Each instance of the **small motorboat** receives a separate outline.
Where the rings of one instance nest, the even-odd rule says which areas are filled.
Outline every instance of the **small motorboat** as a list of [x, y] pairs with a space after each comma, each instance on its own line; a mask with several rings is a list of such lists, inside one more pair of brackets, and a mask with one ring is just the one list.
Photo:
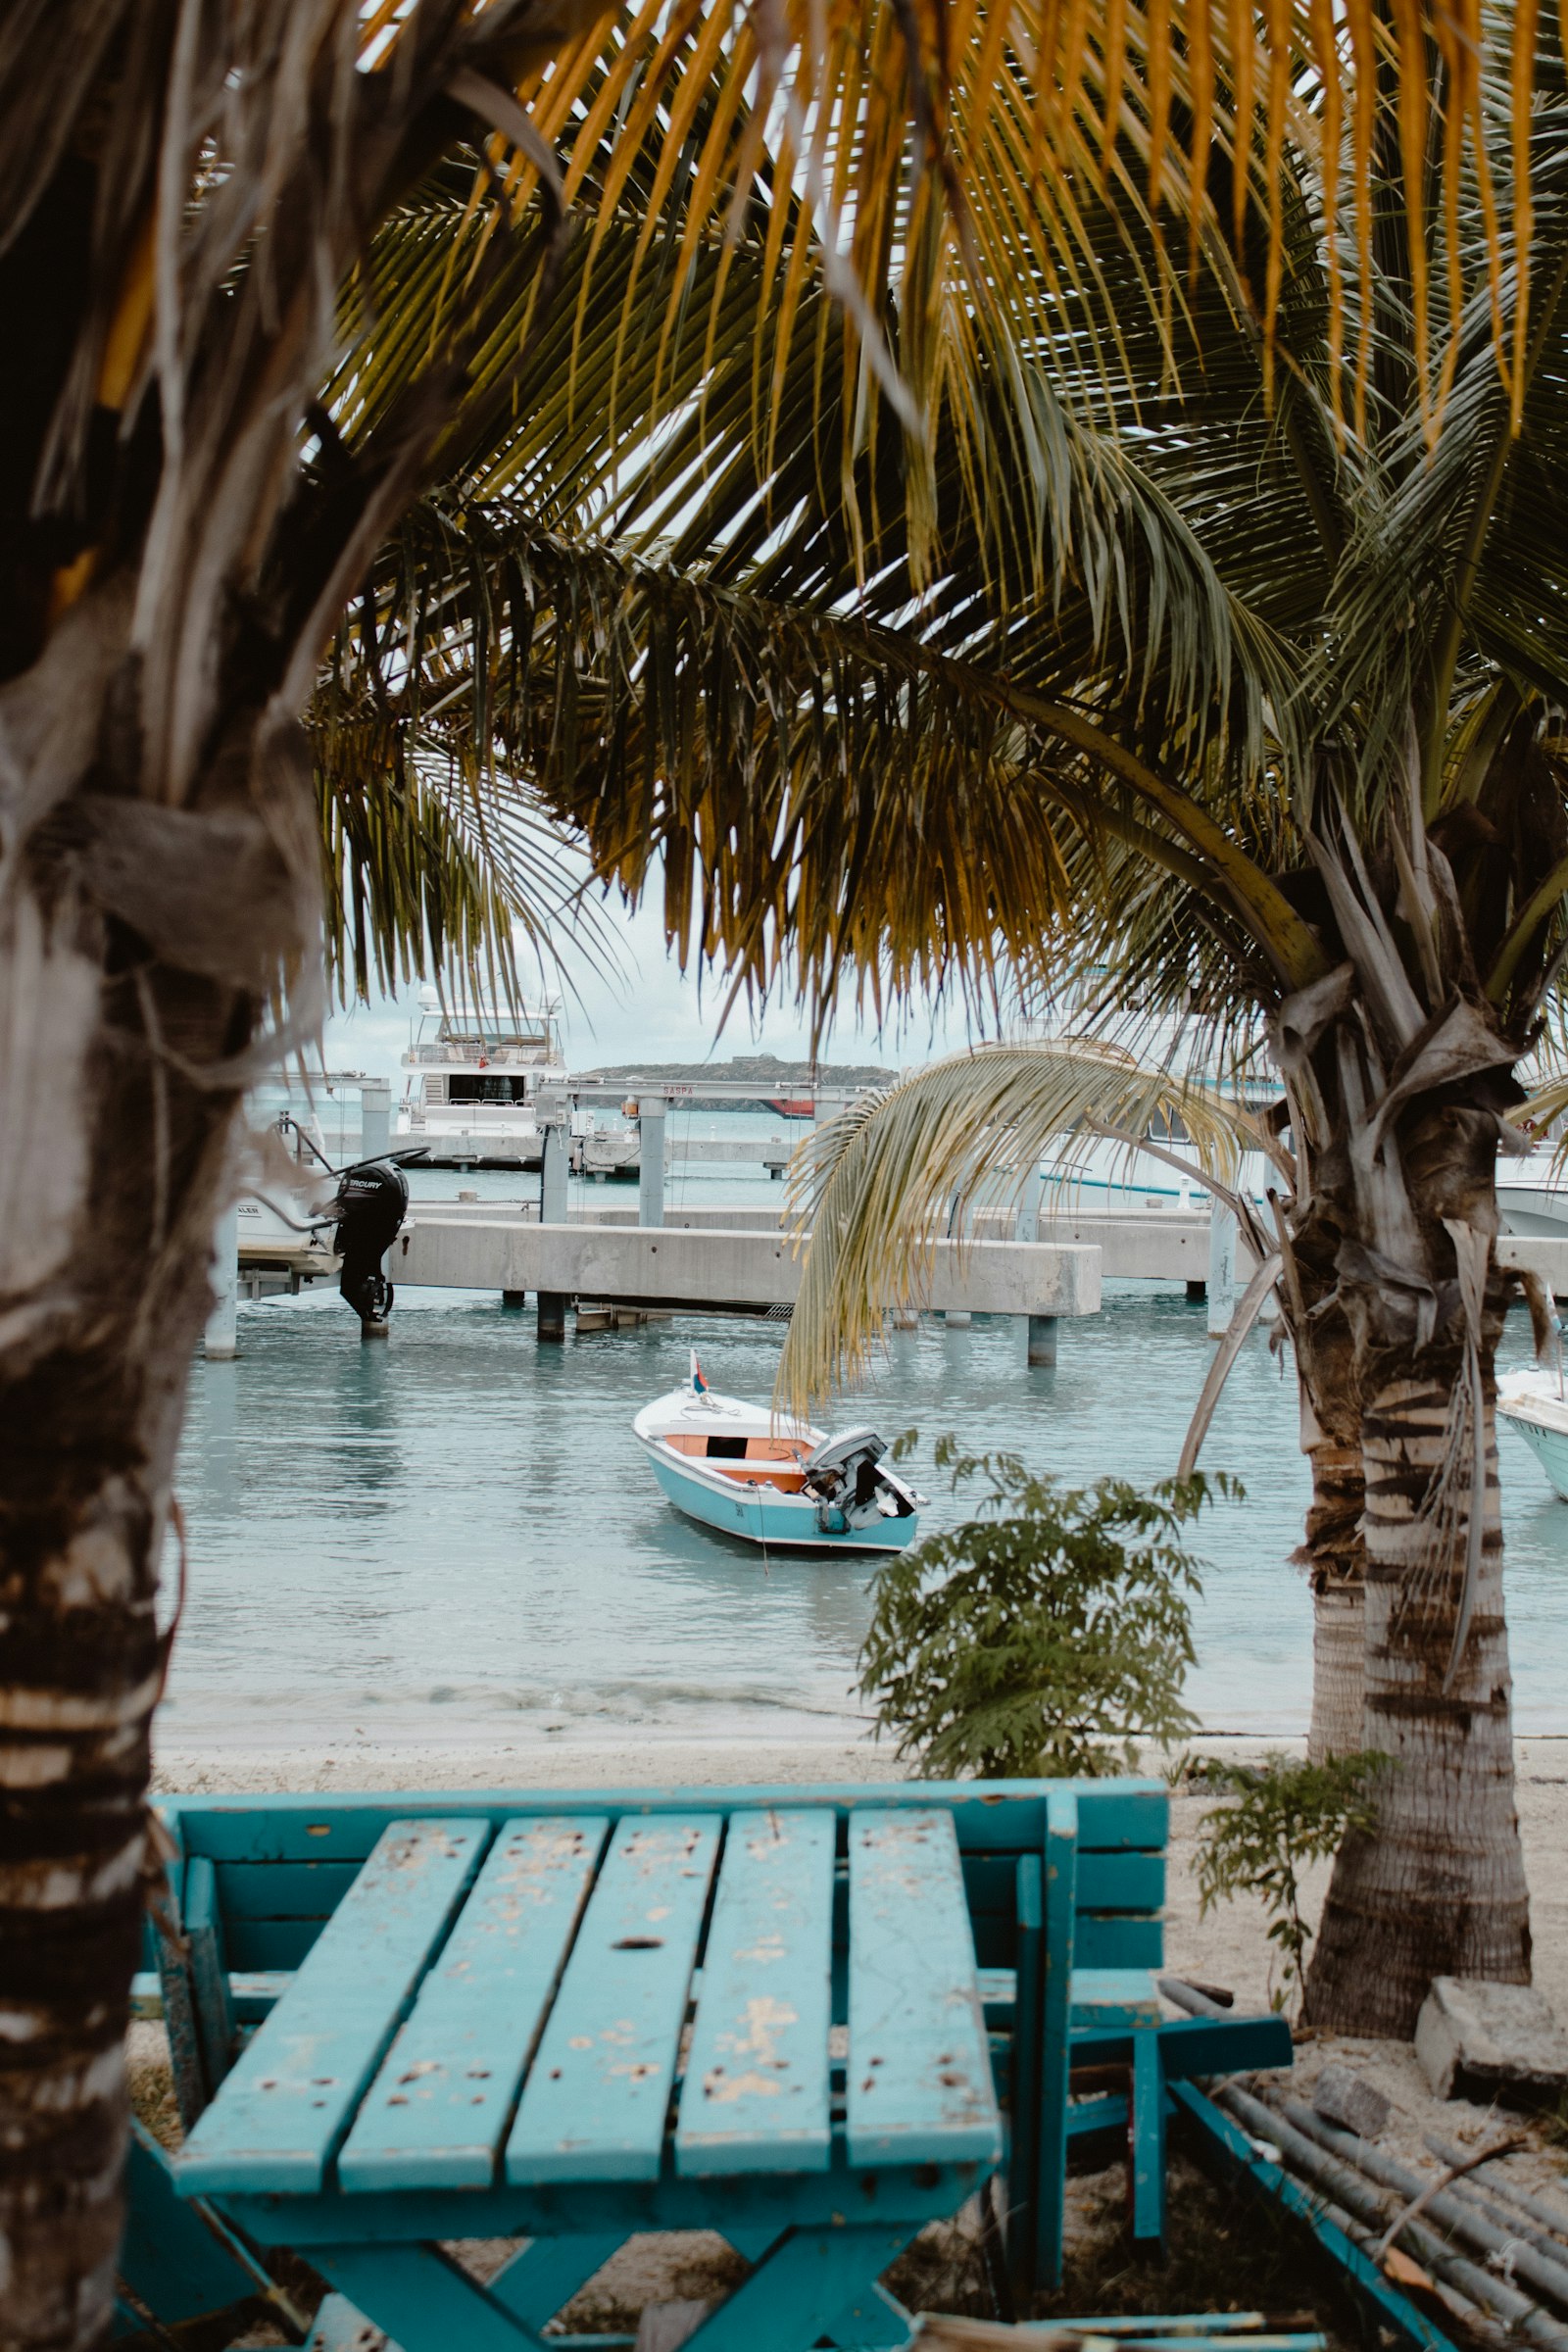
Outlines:
[[768, 1548], [901, 1550], [915, 1539], [923, 1497], [893, 1472], [885, 1440], [866, 1427], [828, 1438], [809, 1424], [711, 1392], [693, 1352], [688, 1382], [644, 1407], [632, 1425], [664, 1494], [677, 1508], [704, 1524]]
[[1496, 1414], [1516, 1430], [1536, 1455], [1558, 1496], [1568, 1501], [1568, 1400], [1560, 1372], [1535, 1368], [1504, 1377], [1497, 1385]]

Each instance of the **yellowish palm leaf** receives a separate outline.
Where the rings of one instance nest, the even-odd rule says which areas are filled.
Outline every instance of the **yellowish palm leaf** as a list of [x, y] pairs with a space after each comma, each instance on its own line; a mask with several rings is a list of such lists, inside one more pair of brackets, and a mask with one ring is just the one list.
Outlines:
[[963, 1224], [962, 1203], [979, 1196], [1017, 1202], [1024, 1198], [1042, 1161], [1060, 1165], [1082, 1151], [1085, 1137], [1110, 1136], [1132, 1155], [1151, 1135], [1179, 1117], [1197, 1152], [1198, 1173], [1224, 1188], [1234, 1181], [1243, 1151], [1274, 1148], [1256, 1116], [1212, 1086], [1160, 1067], [1104, 1039], [1065, 1037], [1050, 1043], [998, 1044], [938, 1061], [839, 1114], [807, 1148], [791, 1185], [791, 1206], [806, 1253], [801, 1287], [780, 1367], [777, 1394], [790, 1410], [800, 1413], [864, 1369], [887, 1313], [915, 1305], [927, 1292], [937, 1243]]

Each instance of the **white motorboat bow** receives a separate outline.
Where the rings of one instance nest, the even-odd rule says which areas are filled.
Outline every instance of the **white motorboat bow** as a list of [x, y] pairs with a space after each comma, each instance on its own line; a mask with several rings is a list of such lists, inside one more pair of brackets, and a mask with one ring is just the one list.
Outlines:
[[1517, 1431], [1536, 1455], [1558, 1496], [1568, 1501], [1568, 1404], [1561, 1372], [1535, 1367], [1503, 1378], [1497, 1384], [1496, 1411], [1499, 1418]]

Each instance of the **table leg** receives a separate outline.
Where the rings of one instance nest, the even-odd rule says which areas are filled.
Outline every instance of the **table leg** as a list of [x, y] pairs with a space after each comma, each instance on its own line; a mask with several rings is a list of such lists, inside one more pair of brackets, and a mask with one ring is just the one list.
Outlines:
[[520, 2249], [489, 2281], [489, 2294], [507, 2313], [532, 2330], [541, 2329], [625, 2242], [625, 2230], [535, 2239]]
[[691, 2352], [805, 2352], [830, 2330], [846, 2352], [857, 2346], [886, 2344], [887, 2301], [876, 2285], [877, 2278], [917, 2233], [921, 2224], [910, 2222], [883, 2226], [794, 2230], [690, 2338]]
[[406, 2352], [541, 2352], [541, 2338], [506, 2312], [447, 2255], [431, 2244], [375, 2244], [311, 2246], [311, 2265]]
[[870, 2348], [900, 2346], [907, 2343], [912, 2328], [912, 2314], [878, 2280], [866, 2292], [855, 2298], [821, 2332], [844, 2352], [870, 2352]]

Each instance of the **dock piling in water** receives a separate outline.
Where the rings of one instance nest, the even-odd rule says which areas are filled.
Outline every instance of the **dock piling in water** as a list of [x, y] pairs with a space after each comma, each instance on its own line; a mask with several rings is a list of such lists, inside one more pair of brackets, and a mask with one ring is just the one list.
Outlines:
[[1053, 1315], [1031, 1314], [1027, 1317], [1027, 1361], [1030, 1367], [1054, 1368], [1057, 1362], [1057, 1342], [1058, 1318]]
[[664, 1222], [665, 1140], [665, 1106], [662, 1100], [642, 1102], [639, 1111], [639, 1226], [662, 1228]]
[[567, 1223], [567, 1184], [569, 1164], [569, 1144], [564, 1123], [552, 1116], [544, 1127], [541, 1172], [541, 1223], [552, 1225]]
[[214, 1236], [212, 1273], [215, 1300], [204, 1331], [204, 1354], [210, 1360], [231, 1360], [237, 1356], [238, 1231], [238, 1206], [232, 1203], [218, 1221]]
[[362, 1122], [360, 1157], [366, 1159], [383, 1157], [389, 1150], [391, 1139], [391, 1089], [388, 1080], [368, 1077], [361, 1084]]
[[1237, 1224], [1234, 1213], [1216, 1200], [1211, 1219], [1207, 1283], [1207, 1330], [1210, 1337], [1221, 1338], [1228, 1329], [1234, 1309], [1235, 1270]]

